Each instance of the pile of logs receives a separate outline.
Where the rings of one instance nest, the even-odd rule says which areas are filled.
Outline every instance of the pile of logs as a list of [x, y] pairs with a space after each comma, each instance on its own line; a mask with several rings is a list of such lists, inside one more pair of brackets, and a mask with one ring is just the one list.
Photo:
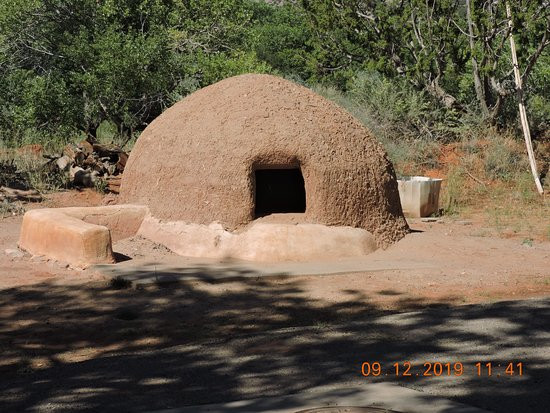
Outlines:
[[[40, 145], [32, 150], [32, 156], [45, 158], [46, 162], [42, 163], [35, 172], [48, 176], [52, 174], [63, 174], [68, 180], [69, 186], [76, 187], [92, 187], [117, 194], [119, 190], [121, 178], [129, 155], [118, 146], [113, 144], [102, 144], [88, 139], [76, 144], [66, 145], [61, 154], [52, 155], [44, 154]], [[29, 171], [19, 170], [16, 161], [8, 158], [7, 160], [0, 160], [0, 217], [5, 212], [15, 211], [15, 205], [21, 202], [39, 202], [43, 199], [39, 192], [32, 188], [28, 178]], [[26, 149], [20, 153], [26, 153]]]
[[113, 144], [103, 144], [88, 140], [84, 140], [78, 144], [69, 144], [63, 150], [62, 154], [57, 156], [45, 155], [60, 171], [68, 174], [71, 185], [78, 187], [92, 187], [96, 186], [98, 182], [103, 181], [108, 185], [108, 189], [112, 192], [118, 193], [118, 187], [120, 183], [120, 176], [124, 170], [129, 155], [119, 147]]

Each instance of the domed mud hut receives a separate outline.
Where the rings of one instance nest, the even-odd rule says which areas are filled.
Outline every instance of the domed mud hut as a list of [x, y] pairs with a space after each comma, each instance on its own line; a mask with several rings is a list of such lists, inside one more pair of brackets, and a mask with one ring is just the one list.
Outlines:
[[164, 112], [144, 130], [131, 153], [123, 176], [120, 195], [122, 202], [146, 205], [157, 222], [176, 221], [186, 224], [208, 226], [215, 222], [227, 232], [242, 232], [244, 227], [254, 222], [274, 222], [295, 224], [316, 224], [363, 229], [373, 234], [378, 245], [384, 247], [402, 238], [409, 230], [402, 213], [394, 170], [384, 150], [363, 125], [348, 113], [311, 90], [280, 78], [268, 75], [247, 74], [227, 79], [193, 93]]
[[381, 146], [360, 123], [349, 114], [310, 90], [279, 78], [265, 75], [242, 75], [225, 80], [196, 92], [171, 107], [148, 126], [137, 141], [126, 166], [121, 185], [120, 204], [112, 206], [52, 208], [27, 211], [24, 217], [18, 245], [26, 251], [78, 266], [116, 262], [112, 242], [137, 235], [164, 245], [177, 254], [190, 257], [227, 258], [269, 262], [323, 260], [362, 256], [399, 240], [409, 231], [402, 212], [394, 170]]

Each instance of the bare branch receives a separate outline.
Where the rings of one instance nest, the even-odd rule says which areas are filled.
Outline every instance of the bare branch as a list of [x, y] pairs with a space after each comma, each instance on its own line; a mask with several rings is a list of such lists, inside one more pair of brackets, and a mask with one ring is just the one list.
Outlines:
[[475, 35], [470, 35], [470, 34], [465, 32], [454, 20], [455, 19], [450, 19], [450, 20], [457, 28], [461, 33], [469, 38], [471, 38], [470, 37], [475, 39], [479, 37]]
[[550, 45], [550, 40], [548, 37], [549, 31], [547, 30], [544, 34], [537, 48], [533, 54], [529, 57], [528, 62], [526, 68], [524, 72], [521, 76], [522, 81], [525, 82], [533, 68], [536, 62], [546, 47]]
[[414, 9], [412, 10], [411, 11], [411, 20], [413, 28], [413, 32], [418, 42], [422, 49], [423, 50], [425, 49], [425, 45], [420, 32], [416, 24], [416, 17], [414, 13]]

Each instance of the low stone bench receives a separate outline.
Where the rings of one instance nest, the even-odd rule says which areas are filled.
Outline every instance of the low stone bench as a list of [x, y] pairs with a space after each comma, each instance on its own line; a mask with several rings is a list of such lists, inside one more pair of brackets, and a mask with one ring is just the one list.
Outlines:
[[116, 205], [99, 207], [77, 207], [31, 210], [24, 215], [18, 246], [22, 249], [34, 255], [43, 255], [76, 266], [84, 266], [100, 263], [111, 263], [115, 261], [112, 250], [112, 240], [122, 239], [135, 235], [148, 211], [147, 207], [136, 205]]

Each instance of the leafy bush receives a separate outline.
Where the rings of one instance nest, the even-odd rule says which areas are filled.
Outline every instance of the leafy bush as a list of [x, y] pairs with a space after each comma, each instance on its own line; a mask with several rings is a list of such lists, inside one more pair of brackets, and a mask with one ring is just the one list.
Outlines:
[[311, 56], [312, 48], [309, 44], [309, 40], [312, 36], [312, 29], [302, 9], [292, 4], [286, 3], [276, 7], [263, 2], [252, 2], [256, 24], [251, 28], [250, 33], [249, 47], [254, 50], [259, 60], [264, 61], [277, 72], [296, 79], [307, 80], [314, 75], [316, 68]]
[[374, 71], [360, 72], [353, 80], [349, 88], [350, 95], [357, 104], [363, 107], [371, 119], [372, 128], [378, 130], [378, 135], [388, 139], [427, 139], [441, 141], [447, 141], [455, 137], [458, 125], [457, 114], [450, 110], [445, 110], [438, 105], [424, 92], [416, 90], [412, 85], [398, 78], [390, 79]]
[[[247, 72], [274, 73], [308, 84], [342, 105], [369, 127], [397, 158], [406, 158], [399, 154], [399, 142], [422, 147], [413, 163], [434, 162], [434, 153], [427, 142], [457, 141], [478, 124], [490, 121], [505, 127], [517, 126], [517, 104], [506, 50], [492, 49], [498, 44], [506, 45], [506, 31], [490, 24], [506, 25], [504, 2], [477, 7], [473, 51], [461, 27], [467, 27], [463, 8], [455, 2], [334, 2], [329, 0], [305, 1], [196, 0], [183, 2], [139, 0], [75, 1], [13, 0], [0, 2], [0, 140], [10, 146], [32, 143], [62, 145], [87, 135], [118, 142], [132, 142], [147, 125], [166, 108], [193, 91], [229, 76]], [[532, 72], [525, 80], [526, 95], [534, 136], [544, 136], [550, 124], [550, 55], [548, 47], [540, 53]], [[537, 12], [533, 2], [512, 2], [518, 33], [520, 66], [525, 70], [528, 59], [536, 51], [545, 30], [545, 15]], [[486, 63], [479, 71], [486, 93], [476, 93], [473, 58]], [[486, 167], [495, 176], [506, 174], [498, 160], [504, 154], [495, 154]], [[501, 18], [489, 20], [487, 14], [493, 7]], [[483, 102], [494, 108], [495, 115], [485, 113]], [[488, 47], [479, 47], [483, 39], [489, 42]]]
[[142, 0], [57, 2], [17, 0], [0, 4], [0, 135], [4, 141], [15, 147], [29, 140], [38, 141], [42, 134], [49, 140], [62, 140], [66, 142], [79, 133], [96, 136], [98, 127], [105, 121], [115, 125], [116, 132], [124, 140], [131, 138], [170, 105], [192, 91], [229, 76], [245, 72], [265, 72], [271, 70], [269, 64], [257, 58], [254, 50], [250, 50], [250, 29], [253, 24], [253, 6], [246, 0], [175, 2], [153, 2]]
[[548, 132], [550, 128], [550, 52], [542, 55], [537, 65], [535, 66], [530, 78], [527, 91], [528, 113], [530, 124], [532, 127], [532, 131], [535, 136], [543, 134]]

